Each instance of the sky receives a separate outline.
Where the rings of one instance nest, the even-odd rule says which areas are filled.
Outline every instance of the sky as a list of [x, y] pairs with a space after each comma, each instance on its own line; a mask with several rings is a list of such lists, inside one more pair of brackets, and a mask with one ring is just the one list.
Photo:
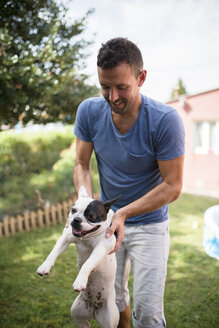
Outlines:
[[87, 67], [84, 72], [90, 76], [90, 82], [99, 85], [96, 71], [96, 57], [101, 44], [114, 37], [126, 37], [137, 45], [141, 50], [144, 62], [144, 67], [147, 71], [147, 77], [146, 81], [141, 89], [141, 93], [162, 102], [169, 101], [172, 89], [177, 85], [178, 79], [182, 79], [188, 94], [192, 95], [219, 87], [219, 0], [214, 0], [68, 0], [68, 18], [71, 22], [84, 16], [89, 9], [95, 8], [95, 12], [89, 16], [87, 23], [87, 30], [83, 34], [83, 39], [95, 41], [88, 51], [91, 55], [86, 60]]

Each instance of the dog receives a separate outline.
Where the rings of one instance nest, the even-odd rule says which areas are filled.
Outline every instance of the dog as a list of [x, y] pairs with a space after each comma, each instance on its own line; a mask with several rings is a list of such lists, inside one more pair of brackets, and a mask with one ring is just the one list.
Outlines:
[[90, 328], [89, 319], [95, 319], [102, 328], [117, 328], [119, 320], [119, 312], [115, 300], [115, 291], [114, 287], [116, 270], [116, 260], [115, 253], [109, 254], [114, 248], [116, 240], [115, 234], [109, 238], [105, 237], [106, 232], [111, 223], [112, 217], [114, 213], [110, 208], [112, 204], [118, 200], [120, 196], [116, 197], [115, 199], [104, 202], [88, 197], [86, 189], [83, 185], [79, 191], [78, 197], [69, 214], [66, 227], [64, 228], [62, 236], [58, 240], [53, 249], [45, 261], [41, 264], [37, 270], [37, 274], [41, 276], [47, 275], [52, 268], [57, 257], [66, 250], [70, 243], [75, 243], [78, 255], [77, 261], [79, 272], [73, 284], [74, 291], [80, 292], [71, 307], [71, 316], [76, 325], [81, 328]]

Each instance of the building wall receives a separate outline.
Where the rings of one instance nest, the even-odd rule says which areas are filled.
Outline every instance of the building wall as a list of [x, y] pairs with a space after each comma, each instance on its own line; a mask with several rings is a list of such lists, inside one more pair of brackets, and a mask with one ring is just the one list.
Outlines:
[[[186, 136], [186, 147], [184, 173], [184, 191], [218, 197], [219, 199], [219, 89], [218, 89], [192, 96], [182, 97], [174, 101], [168, 102], [169, 105], [177, 109], [184, 123]], [[203, 121], [207, 129], [208, 135], [202, 135], [202, 141], [204, 144], [207, 140], [211, 131], [210, 126], [214, 124], [214, 148], [209, 147], [204, 149], [196, 146], [197, 140], [197, 124], [203, 124]], [[199, 130], [200, 136], [205, 129]]]

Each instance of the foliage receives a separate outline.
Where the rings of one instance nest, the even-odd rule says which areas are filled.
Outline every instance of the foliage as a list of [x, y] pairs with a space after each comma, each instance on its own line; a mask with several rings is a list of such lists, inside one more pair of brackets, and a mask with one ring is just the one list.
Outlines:
[[[77, 274], [76, 249], [73, 244], [57, 260], [55, 266], [49, 276], [42, 278], [36, 275], [36, 270], [51, 250], [62, 231], [64, 223], [56, 226], [21, 234], [5, 239], [0, 239], [0, 250], [1, 254], [0, 265], [1, 280], [0, 285], [1, 292], [0, 299], [0, 327], [5, 328], [11, 327], [18, 328], [61, 328], [76, 327], [72, 322], [70, 316], [70, 308], [73, 301], [78, 294], [72, 291], [72, 284]], [[218, 270], [218, 262], [207, 255], [202, 247], [203, 225], [203, 214], [208, 207], [217, 204], [218, 200], [188, 195], [184, 195], [170, 206], [170, 220], [171, 246], [165, 296], [165, 311], [168, 327], [187, 328], [215, 328], [219, 327], [218, 306], [218, 285], [219, 281]], [[98, 328], [97, 322], [92, 321], [91, 328]], [[132, 292], [133, 276], [128, 283]]]
[[3, 132], [0, 135], [0, 142], [3, 146], [0, 153], [0, 178], [1, 182], [0, 197], [0, 208], [1, 214], [14, 215], [30, 209], [35, 209], [42, 204], [42, 199], [52, 202], [56, 202], [68, 198], [73, 191], [72, 180], [73, 161], [69, 163], [68, 170], [65, 165], [63, 172], [57, 172], [53, 166], [60, 158], [60, 154], [64, 149], [69, 147], [73, 140], [72, 128], [70, 127], [61, 132], [39, 133], [31, 134], [27, 132], [22, 134]]
[[171, 99], [173, 99], [177, 98], [181, 95], [185, 95], [187, 92], [183, 82], [181, 78], [178, 81], [177, 85], [172, 91], [171, 95]]
[[[26, 210], [34, 210], [48, 203], [56, 204], [57, 202], [67, 200], [74, 192], [72, 176], [75, 159], [74, 138], [71, 125], [60, 131], [32, 133], [26, 132], [19, 134], [15, 132], [0, 132], [0, 139], [1, 148], [0, 157], [0, 181], [1, 185], [0, 192], [0, 222], [3, 215], [16, 215], [22, 213]], [[95, 158], [93, 154], [91, 164], [93, 176], [94, 192], [99, 191], [99, 181]]]
[[55, 0], [8, 0], [0, 2], [0, 100], [0, 125], [5, 124], [13, 127], [19, 120], [25, 124], [30, 121], [41, 123], [60, 121], [72, 123], [74, 118], [77, 106], [86, 97], [97, 94], [97, 87], [86, 84], [87, 76], [77, 73], [84, 64], [84, 60], [88, 54], [88, 46], [92, 43], [83, 40], [82, 34], [86, 27], [88, 18], [92, 10], [79, 20], [75, 20], [73, 24], [66, 21], [65, 17], [67, 9], [62, 5], [57, 5]]

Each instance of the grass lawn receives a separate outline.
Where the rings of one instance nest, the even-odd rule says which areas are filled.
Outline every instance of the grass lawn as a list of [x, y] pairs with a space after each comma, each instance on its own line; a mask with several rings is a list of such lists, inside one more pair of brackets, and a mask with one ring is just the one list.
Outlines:
[[[50, 275], [45, 278], [41, 278], [35, 274], [36, 269], [46, 257], [61, 233], [64, 224], [18, 235], [5, 239], [0, 239], [0, 272], [1, 276], [0, 283], [0, 328], [46, 328], [75, 327], [70, 318], [70, 307], [77, 294], [73, 291], [71, 286], [77, 274], [75, 245], [71, 245], [67, 250], [57, 261]], [[219, 262], [206, 254], [202, 246], [203, 228], [203, 214], [208, 207], [218, 204], [219, 200], [193, 196], [185, 194], [170, 206], [171, 247], [165, 296], [165, 311], [168, 328], [219, 328]], [[97, 324], [92, 321], [91, 328], [98, 328]]]

